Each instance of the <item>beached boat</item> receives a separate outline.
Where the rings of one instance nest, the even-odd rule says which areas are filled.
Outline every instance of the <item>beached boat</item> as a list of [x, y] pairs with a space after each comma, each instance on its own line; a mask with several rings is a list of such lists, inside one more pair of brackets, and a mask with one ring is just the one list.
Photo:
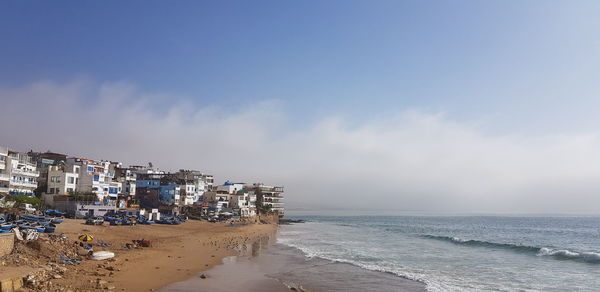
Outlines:
[[13, 224], [11, 223], [4, 223], [0, 224], [0, 229], [5, 230], [9, 230], [13, 228]]
[[63, 222], [65, 220], [62, 218], [55, 218], [51, 220], [51, 223], [55, 224], [59, 224]]
[[161, 219], [154, 221], [158, 224], [171, 224], [167, 221], [169, 220], [164, 219]]
[[112, 252], [106, 251], [96, 251], [98, 252], [93, 252], [90, 257], [91, 259], [96, 260], [103, 260], [112, 258], [116, 255]]
[[48, 225], [47, 227], [46, 225], [44, 232], [47, 233], [51, 233], [55, 232], [56, 228], [56, 226], [54, 225]]
[[44, 220], [46, 221], [41, 221], [37, 223], [41, 225], [43, 226], [46, 226], [52, 223], [51, 222], [50, 220]]
[[49, 209], [45, 211], [45, 214], [49, 216], [56, 217], [64, 217], [66, 214], [57, 210], [51, 209]]

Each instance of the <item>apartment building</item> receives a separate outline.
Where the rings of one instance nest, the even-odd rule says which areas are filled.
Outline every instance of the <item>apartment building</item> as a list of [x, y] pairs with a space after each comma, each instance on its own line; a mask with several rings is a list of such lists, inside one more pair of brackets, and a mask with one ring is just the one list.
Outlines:
[[9, 184], [10, 176], [7, 169], [8, 159], [8, 148], [0, 146], [0, 195], [5, 195], [9, 194]]
[[283, 198], [284, 200], [283, 192], [284, 194], [283, 187], [277, 186], [271, 186], [265, 185], [261, 183], [256, 183], [251, 186], [246, 186], [246, 190], [250, 191], [254, 191], [257, 197], [257, 205], [268, 206], [270, 210], [276, 213], [281, 217], [285, 216], [284, 215], [284, 205]]
[[231, 208], [239, 212], [240, 217], [245, 218], [255, 216], [257, 215], [256, 208], [256, 201], [257, 197], [254, 191], [240, 190], [235, 194], [230, 197]]
[[39, 176], [35, 162], [26, 154], [8, 150], [8, 154], [6, 158], [5, 169], [5, 174], [9, 175], [8, 186], [8, 193], [14, 195], [23, 195], [32, 196], [34, 195], [34, 191], [38, 186], [37, 179]]
[[110, 201], [116, 201], [120, 192], [122, 191], [122, 183], [118, 181], [113, 181], [115, 175], [110, 166], [111, 163], [107, 161], [98, 161], [82, 158], [68, 158], [64, 165], [56, 166], [50, 166], [48, 169], [48, 184], [46, 194], [53, 194], [66, 195], [74, 192], [83, 193], [95, 193], [97, 201], [107, 204]]

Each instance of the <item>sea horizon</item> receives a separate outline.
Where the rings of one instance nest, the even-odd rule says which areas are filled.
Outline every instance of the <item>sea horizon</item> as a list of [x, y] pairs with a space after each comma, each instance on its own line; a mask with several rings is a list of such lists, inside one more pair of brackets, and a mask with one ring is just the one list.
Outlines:
[[591, 217], [600, 216], [600, 213], [557, 212], [479, 212], [473, 211], [465, 212], [443, 211], [417, 211], [401, 210], [379, 209], [370, 210], [360, 209], [287, 209], [285, 219], [293, 219], [298, 216], [338, 216], [342, 217], [363, 216], [450, 216], [487, 216], [491, 217], [495, 216], [502, 217]]

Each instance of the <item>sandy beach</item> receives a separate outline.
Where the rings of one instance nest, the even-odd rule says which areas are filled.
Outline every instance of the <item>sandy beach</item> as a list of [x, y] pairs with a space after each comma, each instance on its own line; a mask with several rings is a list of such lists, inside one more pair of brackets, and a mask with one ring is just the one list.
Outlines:
[[[62, 264], [55, 243], [45, 235], [35, 244], [30, 243], [19, 247], [19, 252], [8, 257], [0, 268], [0, 275], [26, 269], [41, 271], [31, 280], [35, 284], [27, 286], [34, 291], [95, 291], [99, 290], [130, 291], [155, 291], [170, 283], [181, 281], [198, 276], [200, 272], [222, 263], [223, 258], [237, 254], [237, 248], [241, 245], [251, 243], [262, 238], [273, 237], [278, 227], [274, 224], [251, 224], [244, 226], [232, 227], [224, 223], [211, 223], [191, 220], [180, 225], [149, 225], [127, 226], [92, 226], [83, 224], [83, 220], [67, 220], [58, 227], [57, 234], [63, 233], [69, 238], [69, 242], [63, 245], [81, 253], [82, 249], [73, 244], [78, 235], [85, 233], [94, 235], [94, 242], [106, 242], [112, 245], [107, 247], [94, 247], [94, 251], [103, 250], [113, 251], [116, 255], [114, 259], [101, 261], [85, 260], [78, 265]], [[126, 244], [139, 239], [151, 240], [152, 247], [127, 248]]]
[[280, 244], [271, 242], [260, 241], [247, 249], [248, 252], [242, 252], [238, 255], [224, 258], [223, 263], [203, 273], [207, 275], [205, 279], [194, 277], [181, 282], [169, 284], [158, 292], [218, 292], [241, 291], [280, 292], [291, 291], [326, 292], [368, 291], [375, 292], [400, 291], [405, 292], [425, 292], [425, 285], [420, 282], [410, 280], [388, 273], [366, 270], [353, 265], [315, 258], [308, 258], [297, 249]]

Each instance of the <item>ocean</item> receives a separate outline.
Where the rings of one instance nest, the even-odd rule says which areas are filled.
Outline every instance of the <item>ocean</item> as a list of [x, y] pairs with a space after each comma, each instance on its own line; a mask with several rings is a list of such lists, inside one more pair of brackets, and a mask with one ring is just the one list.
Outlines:
[[[600, 217], [511, 217], [489, 216], [335, 216], [291, 216], [292, 219], [302, 219], [308, 222], [281, 226], [277, 240], [280, 247], [276, 251], [286, 253], [288, 257], [295, 253], [301, 254], [306, 264], [292, 272], [271, 273], [275, 278], [302, 283], [322, 283], [346, 277], [354, 279], [349, 287], [309, 287], [319, 291], [405, 291], [402, 280], [408, 279], [422, 282], [427, 291], [600, 291]], [[302, 271], [309, 271], [308, 267], [327, 267], [311, 274], [309, 279], [302, 276]], [[384, 283], [382, 287], [372, 285]]]

